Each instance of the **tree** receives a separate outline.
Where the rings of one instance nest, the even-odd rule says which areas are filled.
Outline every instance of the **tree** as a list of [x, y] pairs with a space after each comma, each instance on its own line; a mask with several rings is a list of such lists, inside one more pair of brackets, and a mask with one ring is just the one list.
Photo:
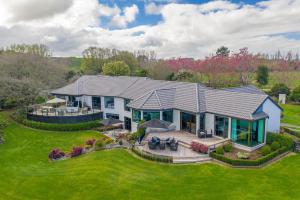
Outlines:
[[295, 88], [290, 96], [290, 98], [291, 100], [296, 102], [300, 102], [300, 84], [299, 86]]
[[191, 80], [194, 76], [194, 74], [190, 71], [183, 69], [180, 70], [174, 75], [173, 80], [182, 81], [187, 81]]
[[256, 77], [257, 82], [262, 85], [267, 85], [268, 83], [269, 75], [269, 71], [267, 67], [262, 65], [263, 66], [259, 66], [256, 73], [257, 76]]
[[135, 72], [135, 76], [142, 77], [147, 77], [148, 73], [148, 71], [147, 70], [142, 68], [138, 68]]
[[230, 53], [230, 51], [227, 47], [223, 46], [221, 46], [221, 47], [217, 49], [216, 54], [217, 56], [221, 56], [228, 57]]
[[290, 90], [285, 84], [281, 83], [278, 83], [276, 84], [271, 88], [270, 95], [276, 97], [280, 96], [278, 95], [280, 94], [284, 94], [289, 95], [290, 91]]
[[125, 62], [121, 61], [113, 61], [115, 62], [111, 62], [104, 64], [102, 73], [105, 75], [118, 76], [126, 75], [130, 75], [131, 72], [129, 67]]

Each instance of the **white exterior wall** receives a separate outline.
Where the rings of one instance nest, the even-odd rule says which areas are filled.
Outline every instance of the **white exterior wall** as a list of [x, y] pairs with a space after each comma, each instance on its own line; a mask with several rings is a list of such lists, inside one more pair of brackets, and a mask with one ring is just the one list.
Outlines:
[[212, 130], [214, 134], [214, 124], [215, 124], [214, 122], [215, 118], [214, 114], [206, 113], [205, 116], [205, 129], [208, 130]]
[[104, 97], [101, 97], [101, 107], [104, 113], [104, 118], [106, 118], [106, 113], [118, 114], [119, 116], [119, 118], [122, 122], [124, 119], [124, 117], [128, 117], [131, 118], [131, 112], [129, 111], [125, 111], [124, 106], [124, 99], [122, 98], [114, 97], [114, 109], [106, 108], [105, 107]]
[[82, 97], [83, 101], [83, 105], [84, 103], [85, 105], [90, 107], [91, 109], [92, 107], [92, 96], [84, 96]]
[[198, 132], [200, 128], [200, 114], [196, 114], [196, 135], [198, 135]]
[[175, 110], [174, 108], [173, 113], [173, 123], [176, 127], [176, 130], [180, 130], [180, 111], [179, 110]]
[[281, 114], [281, 110], [269, 99], [267, 99], [264, 103], [262, 107], [262, 111], [263, 111], [268, 114], [269, 118], [266, 120], [267, 128], [266, 130], [270, 132], [280, 133], [280, 126]]

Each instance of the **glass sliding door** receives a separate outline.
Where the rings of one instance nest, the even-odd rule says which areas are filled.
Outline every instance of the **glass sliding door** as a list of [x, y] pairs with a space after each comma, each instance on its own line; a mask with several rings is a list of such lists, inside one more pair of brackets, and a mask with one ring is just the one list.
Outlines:
[[223, 137], [223, 138], [227, 138], [228, 136], [228, 118], [219, 116], [215, 116], [215, 130], [216, 136]]
[[149, 121], [153, 119], [160, 119], [160, 111], [143, 111], [143, 118], [145, 121]]
[[92, 99], [92, 108], [95, 109], [101, 109], [101, 97], [99, 97], [93, 96]]
[[196, 134], [196, 115], [188, 113], [182, 112], [181, 113], [181, 130], [183, 130], [191, 133]]
[[231, 122], [231, 131], [232, 141], [233, 141], [240, 144], [251, 147], [264, 143], [265, 130], [264, 125], [265, 127], [265, 119], [261, 119], [256, 121], [249, 121], [237, 119], [232, 119]]

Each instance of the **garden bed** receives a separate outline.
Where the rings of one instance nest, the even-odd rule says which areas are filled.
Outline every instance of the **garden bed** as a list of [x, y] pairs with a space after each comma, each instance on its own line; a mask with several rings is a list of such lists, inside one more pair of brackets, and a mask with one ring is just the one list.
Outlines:
[[218, 147], [215, 152], [211, 152], [210, 155], [213, 158], [234, 166], [259, 166], [291, 150], [293, 146], [293, 142], [292, 138], [286, 135], [280, 134], [268, 133], [267, 138], [267, 144], [260, 149], [252, 152], [247, 152], [239, 149], [233, 148], [229, 151], [223, 151], [227, 148], [222, 147]]

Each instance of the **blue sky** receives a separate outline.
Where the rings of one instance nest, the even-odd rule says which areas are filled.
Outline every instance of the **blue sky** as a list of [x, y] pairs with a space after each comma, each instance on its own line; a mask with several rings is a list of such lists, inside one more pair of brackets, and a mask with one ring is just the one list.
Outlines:
[[[133, 0], [129, 1], [123, 0], [98, 0], [99, 2], [100, 3], [111, 7], [115, 5], [116, 5], [121, 8], [131, 6], [134, 4], [138, 6], [139, 10], [139, 12], [137, 16], [135, 21], [128, 24], [128, 27], [134, 27], [140, 25], [154, 25], [160, 22], [162, 19], [161, 15], [147, 15], [145, 12], [145, 5], [146, 5], [152, 2], [156, 4], [157, 5], [165, 5], [171, 2], [182, 4], [193, 4], [197, 5], [209, 2], [211, 1], [206, 0], [179, 0], [175, 1], [169, 0], [158, 0], [154, 1], [146, 0]], [[230, 2], [241, 4], [248, 4], [253, 5], [261, 1], [253, 0], [245, 0], [243, 1], [233, 0]], [[110, 21], [110, 17], [102, 17], [101, 26], [112, 29], [115, 29], [115, 27], [110, 27], [109, 23]]]

